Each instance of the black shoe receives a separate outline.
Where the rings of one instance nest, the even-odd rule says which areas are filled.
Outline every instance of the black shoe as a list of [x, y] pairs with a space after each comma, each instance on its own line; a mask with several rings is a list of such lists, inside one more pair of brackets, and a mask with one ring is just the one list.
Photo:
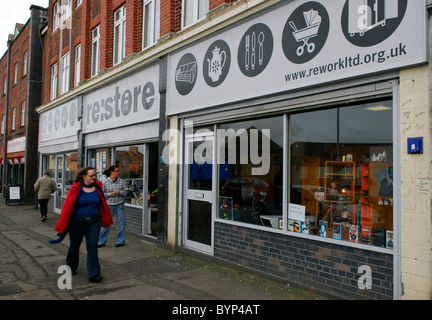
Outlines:
[[47, 217], [46, 215], [42, 216], [41, 221], [41, 222], [45, 222], [47, 218]]
[[89, 278], [89, 282], [99, 283], [100, 282], [104, 279], [103, 278], [101, 275], [95, 275], [97, 276], [93, 276]]
[[74, 270], [70, 271], [73, 273], [71, 273], [73, 277], [75, 275], [78, 273]]
[[105, 244], [104, 244], [98, 244], [98, 246], [96, 247], [101, 248], [105, 246]]
[[114, 246], [116, 247], [121, 247], [125, 246], [125, 243], [119, 244], [119, 243]]

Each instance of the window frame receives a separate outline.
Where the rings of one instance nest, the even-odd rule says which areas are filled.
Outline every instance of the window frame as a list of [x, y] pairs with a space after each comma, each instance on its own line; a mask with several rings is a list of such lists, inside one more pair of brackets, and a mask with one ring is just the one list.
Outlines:
[[14, 65], [14, 84], [15, 86], [18, 82], [18, 63], [17, 61]]
[[26, 101], [24, 101], [26, 100], [22, 101], [21, 106], [21, 127], [25, 126], [25, 120], [26, 116], [25, 118], [26, 108]]
[[70, 90], [70, 52], [67, 52], [62, 58], [61, 82], [60, 94], [64, 94]]
[[81, 44], [78, 44], [75, 48], [75, 59], [74, 68], [75, 66], [74, 75], [74, 87], [76, 87], [79, 85], [81, 74]]
[[[206, 18], [207, 14], [209, 11], [209, 2], [206, 0], [182, 0], [182, 29], [185, 29], [193, 25]], [[186, 14], [186, 10], [192, 10], [191, 15], [191, 20], [190, 22], [186, 20], [187, 15]], [[201, 5], [204, 4], [205, 6], [205, 14], [202, 16], [200, 16], [200, 5]]]
[[[92, 36], [91, 57], [91, 77], [93, 77], [99, 74], [100, 64], [100, 24], [93, 29], [92, 30]], [[97, 34], [94, 33], [97, 31]]]
[[14, 131], [16, 128], [15, 124], [16, 120], [16, 107], [13, 107], [12, 112], [12, 116], [11, 131]]
[[126, 51], [126, 5], [124, 5], [114, 12], [114, 19], [113, 42], [113, 65], [116, 65], [122, 62], [125, 57]]
[[4, 113], [2, 116], [1, 130], [1, 134], [4, 135], [5, 133], [5, 125], [6, 117]]
[[[159, 38], [160, 28], [159, 30], [160, 22], [160, 0], [146, 0], [143, 4], [143, 24], [142, 47], [143, 50], [153, 45]], [[149, 12], [148, 18], [149, 18], [147, 23], [146, 16], [146, 12]], [[146, 11], [147, 7], [150, 10]]]
[[53, 6], [53, 32], [54, 32], [59, 28], [60, 24], [60, 1], [57, 1]]
[[58, 84], [58, 64], [56, 61], [51, 67], [51, 83], [50, 87], [51, 91], [50, 96], [51, 100], [53, 100], [57, 98]]
[[23, 77], [27, 75], [28, 61], [28, 51], [25, 51], [23, 55]]

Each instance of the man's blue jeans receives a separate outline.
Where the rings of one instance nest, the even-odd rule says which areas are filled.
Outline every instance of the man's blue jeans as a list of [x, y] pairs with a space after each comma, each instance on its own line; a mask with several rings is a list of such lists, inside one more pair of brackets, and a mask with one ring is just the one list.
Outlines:
[[[122, 204], [116, 205], [111, 205], [109, 206], [113, 217], [116, 216], [117, 222], [117, 238], [116, 243], [119, 244], [125, 244], [125, 237], [126, 221], [125, 206], [123, 202]], [[98, 245], [105, 245], [107, 241], [110, 229], [110, 227], [106, 227], [108, 228], [102, 228], [99, 239], [99, 241]]]
[[66, 259], [66, 264], [71, 268], [72, 272], [75, 272], [79, 263], [79, 249], [84, 236], [86, 240], [87, 256], [87, 270], [89, 278], [100, 274], [100, 267], [98, 257], [98, 251], [97, 244], [101, 226], [100, 219], [100, 215], [92, 218], [79, 218], [72, 214], [69, 221], [68, 230], [70, 240], [70, 244]]

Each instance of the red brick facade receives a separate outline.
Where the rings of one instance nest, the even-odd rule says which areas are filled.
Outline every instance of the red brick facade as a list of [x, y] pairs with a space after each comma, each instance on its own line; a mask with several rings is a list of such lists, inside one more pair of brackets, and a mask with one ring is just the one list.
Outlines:
[[[65, 23], [71, 22], [71, 28], [59, 28], [53, 32], [53, 7], [60, 0], [50, 0], [48, 11], [49, 22], [48, 27], [44, 35], [44, 51], [43, 72], [44, 76], [42, 105], [50, 101], [51, 71], [52, 65], [59, 62], [63, 55], [70, 51], [70, 89], [74, 88], [75, 63], [75, 47], [81, 43], [81, 60], [80, 81], [91, 79], [92, 30], [100, 25], [100, 70], [108, 69], [113, 67], [114, 13], [125, 4], [127, 9], [125, 55], [128, 56], [142, 51], [143, 33], [143, 7], [146, 0], [82, 0], [82, 4], [77, 7], [77, 0], [73, 0], [71, 17]], [[182, 0], [160, 0], [160, 30], [159, 39], [165, 39], [182, 30]], [[209, 0], [209, 11], [235, 2], [231, 0]], [[61, 71], [59, 66], [58, 74], [60, 77]]]

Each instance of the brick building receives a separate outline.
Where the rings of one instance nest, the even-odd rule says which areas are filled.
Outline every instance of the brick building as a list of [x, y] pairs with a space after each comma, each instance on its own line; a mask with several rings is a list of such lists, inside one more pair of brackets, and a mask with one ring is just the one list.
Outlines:
[[34, 169], [38, 166], [37, 146], [38, 142], [38, 130], [39, 126], [38, 115], [35, 110], [41, 103], [41, 91], [42, 71], [41, 66], [42, 52], [40, 28], [46, 20], [46, 9], [36, 6], [30, 6], [30, 19], [24, 24], [16, 24], [14, 34], [9, 36], [8, 47], [0, 61], [2, 90], [0, 102], [0, 114], [2, 123], [0, 140], [1, 150], [0, 159], [4, 159], [1, 165], [1, 187], [3, 192], [4, 185], [21, 186], [19, 201], [30, 203], [34, 200], [33, 185], [38, 176]]
[[431, 1], [381, 0], [373, 7], [361, 0], [291, 1], [118, 0], [114, 1], [58, 1], [49, 2], [48, 23], [42, 32], [44, 47], [42, 105], [37, 109], [40, 119], [39, 137], [40, 171], [49, 169], [60, 187], [52, 202], [54, 212], [59, 212], [77, 169], [83, 165], [95, 166], [99, 179], [110, 164], [118, 164], [130, 189], [126, 202], [128, 230], [154, 239], [163, 245], [225, 261], [341, 298], [368, 299], [431, 299], [430, 89], [428, 55], [428, 29]]

